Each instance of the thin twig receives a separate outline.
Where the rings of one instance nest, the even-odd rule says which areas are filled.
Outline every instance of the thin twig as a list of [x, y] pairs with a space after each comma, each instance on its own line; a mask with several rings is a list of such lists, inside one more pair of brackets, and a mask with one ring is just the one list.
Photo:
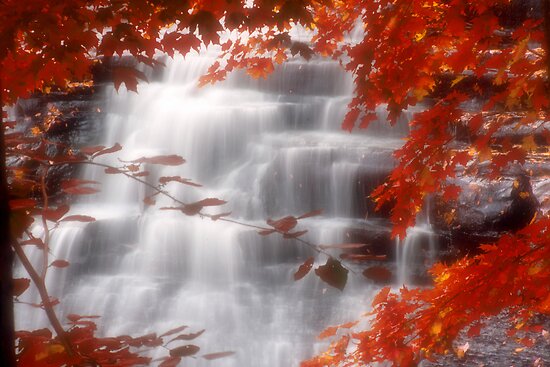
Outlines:
[[37, 288], [45, 311], [49, 321], [57, 335], [60, 341], [63, 345], [69, 356], [74, 356], [75, 354], [74, 348], [67, 336], [66, 332], [62, 326], [53, 308], [50, 297], [43, 278], [39, 275], [26, 255], [20, 243], [16, 239], [12, 243], [12, 247], [30, 277]]

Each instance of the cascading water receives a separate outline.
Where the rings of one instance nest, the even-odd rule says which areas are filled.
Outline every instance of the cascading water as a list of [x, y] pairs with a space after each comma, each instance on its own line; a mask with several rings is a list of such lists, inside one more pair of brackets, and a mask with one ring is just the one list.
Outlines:
[[395, 257], [397, 273], [396, 279], [399, 286], [411, 284], [422, 283], [420, 279], [424, 274], [426, 269], [432, 266], [437, 258], [438, 250], [438, 244], [437, 235], [433, 230], [430, 218], [430, 200], [426, 200], [425, 209], [417, 215], [416, 221], [417, 225], [408, 229], [404, 240], [396, 239], [396, 246]]
[[[236, 351], [234, 356], [214, 361], [197, 358], [185, 362], [188, 366], [261, 367], [294, 366], [319, 351], [322, 345], [315, 344], [316, 335], [326, 326], [355, 319], [366, 310], [377, 287], [361, 276], [351, 274], [346, 289], [342, 292], [327, 285], [312, 274], [295, 283], [291, 276], [302, 262], [314, 253], [308, 247], [275, 235], [263, 237], [250, 228], [234, 224], [186, 216], [182, 212], [158, 210], [175, 204], [168, 198], [157, 196], [155, 207], [144, 207], [143, 200], [149, 193], [147, 187], [119, 175], [106, 175], [102, 170], [90, 168], [81, 172], [81, 177], [101, 182], [102, 192], [72, 205], [72, 213], [94, 216], [98, 221], [88, 224], [64, 224], [52, 234], [51, 247], [56, 256], [71, 262], [69, 269], [51, 269], [47, 282], [52, 295], [61, 298], [61, 317], [69, 313], [101, 315], [100, 333], [105, 335], [140, 334], [164, 331], [183, 324], [194, 330], [207, 329], [194, 343], [201, 347], [201, 353]], [[301, 221], [301, 228], [309, 230], [305, 238], [316, 245], [348, 242], [348, 229], [365, 227], [364, 191], [359, 190], [373, 173], [382, 176], [394, 165], [390, 153], [403, 143], [396, 134], [376, 125], [370, 132], [350, 134], [340, 131], [339, 125], [345, 113], [352, 89], [351, 79], [335, 62], [320, 60], [308, 62], [292, 61], [278, 69], [268, 80], [253, 80], [241, 73], [220, 84], [198, 89], [197, 79], [213, 61], [213, 56], [202, 54], [170, 61], [162, 81], [139, 85], [139, 95], [106, 88], [109, 103], [101, 145], [110, 146], [117, 142], [124, 146], [120, 154], [103, 157], [105, 163], [113, 164], [146, 156], [177, 154], [187, 159], [187, 164], [178, 167], [150, 166], [148, 180], [154, 184], [160, 176], [181, 176], [202, 184], [202, 189], [169, 182], [167, 190], [184, 202], [193, 202], [210, 196], [228, 201], [221, 211], [231, 211], [234, 219], [261, 226], [266, 219], [299, 214], [323, 208], [324, 216]], [[29, 312], [22, 304], [17, 311], [17, 328], [30, 329], [48, 326], [47, 319], [38, 311]], [[321, 254], [315, 262], [324, 263], [326, 259]], [[155, 357], [166, 355], [162, 349]]]

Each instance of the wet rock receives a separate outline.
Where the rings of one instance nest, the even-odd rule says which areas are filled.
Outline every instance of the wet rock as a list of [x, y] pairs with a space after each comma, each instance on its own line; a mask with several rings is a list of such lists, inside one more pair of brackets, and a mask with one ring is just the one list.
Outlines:
[[450, 245], [445, 256], [450, 259], [470, 253], [475, 253], [479, 245], [483, 243], [491, 243], [497, 241], [502, 233], [517, 231], [529, 224], [541, 206], [536, 195], [544, 195], [543, 190], [537, 189], [535, 194], [533, 189], [532, 180], [538, 185], [545, 180], [538, 176], [530, 177], [523, 168], [514, 167], [504, 172], [504, 176], [494, 181], [466, 175], [458, 179], [454, 183], [460, 185], [462, 190], [458, 201], [450, 202], [437, 197], [432, 212], [433, 223], [436, 230], [448, 236]]
[[[26, 99], [18, 100], [15, 109], [15, 117], [18, 124], [17, 128], [29, 135], [36, 134], [35, 129], [46, 139], [52, 143], [46, 145], [45, 153], [50, 157], [61, 156], [67, 153], [75, 147], [87, 145], [95, 139], [101, 130], [99, 122], [103, 117], [103, 100], [97, 96], [96, 89], [93, 85], [84, 83], [73, 87], [66, 91], [55, 90], [47, 94], [37, 93]], [[59, 194], [60, 181], [73, 175], [77, 168], [75, 165], [63, 165], [49, 168], [46, 177], [46, 183], [48, 191], [52, 198], [56, 198]], [[44, 167], [31, 160], [19, 159], [18, 164], [29, 170], [30, 177], [39, 178], [44, 172]], [[37, 149], [38, 145], [29, 148]]]
[[522, 173], [514, 181], [510, 196], [511, 203], [504, 211], [504, 212], [491, 223], [492, 227], [499, 231], [516, 231], [521, 229], [530, 223], [539, 208], [539, 202], [536, 197], [535, 197], [531, 186], [530, 177]]

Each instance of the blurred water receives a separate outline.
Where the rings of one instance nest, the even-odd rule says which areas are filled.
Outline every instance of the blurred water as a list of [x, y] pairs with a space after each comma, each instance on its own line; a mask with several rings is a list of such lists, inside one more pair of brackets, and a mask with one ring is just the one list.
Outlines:
[[[98, 218], [93, 224], [67, 223], [53, 232], [51, 248], [56, 256], [68, 260], [72, 265], [65, 269], [51, 269], [47, 281], [52, 295], [61, 299], [60, 316], [70, 313], [102, 315], [100, 333], [110, 335], [162, 332], [183, 324], [191, 331], [206, 329], [204, 334], [192, 342], [202, 348], [198, 355], [228, 350], [237, 352], [234, 356], [214, 361], [198, 358], [185, 361], [186, 366], [259, 367], [295, 366], [323, 348], [315, 336], [327, 326], [356, 319], [367, 309], [377, 287], [359, 275], [350, 274], [348, 285], [343, 292], [328, 286], [312, 274], [296, 283], [291, 276], [306, 258], [315, 254], [307, 246], [272, 235], [264, 238], [250, 228], [157, 209], [175, 204], [170, 199], [156, 196], [157, 206], [145, 207], [142, 199], [151, 193], [147, 187], [119, 175], [106, 175], [100, 169], [87, 168], [80, 177], [101, 182], [102, 192], [75, 203], [71, 213], [84, 213]], [[99, 161], [115, 165], [120, 161], [165, 154], [179, 154], [188, 161], [185, 165], [176, 167], [150, 166], [147, 181], [154, 185], [161, 176], [181, 176], [202, 184], [202, 189], [171, 182], [166, 189], [186, 203], [212, 196], [229, 202], [211, 213], [231, 211], [234, 219], [260, 225], [267, 219], [300, 214], [317, 209], [324, 209], [324, 216], [301, 221], [300, 228], [310, 230], [304, 238], [315, 244], [348, 243], [348, 229], [364, 227], [367, 208], [364, 198], [371, 186], [394, 166], [391, 153], [402, 144], [401, 138], [406, 132], [406, 118], [394, 131], [385, 127], [383, 108], [378, 111], [379, 119], [370, 130], [351, 134], [341, 131], [340, 125], [352, 92], [351, 76], [343, 72], [337, 63], [324, 60], [292, 61], [281, 67], [267, 80], [253, 80], [239, 72], [223, 83], [198, 89], [197, 79], [213, 61], [213, 55], [203, 53], [169, 61], [162, 81], [139, 85], [139, 94], [109, 88], [104, 92], [109, 100], [101, 145], [120, 143], [124, 149]], [[45, 315], [22, 304], [17, 311], [17, 328], [30, 329], [48, 326]], [[327, 257], [317, 256], [316, 264], [323, 264]], [[154, 357], [164, 356], [167, 351], [160, 349]], [[31, 299], [37, 295], [28, 291], [25, 297]]]

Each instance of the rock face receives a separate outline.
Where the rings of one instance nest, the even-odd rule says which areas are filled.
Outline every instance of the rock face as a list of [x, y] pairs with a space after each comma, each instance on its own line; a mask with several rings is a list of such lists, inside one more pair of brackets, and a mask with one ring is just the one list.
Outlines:
[[[95, 87], [83, 84], [75, 87], [66, 92], [56, 91], [46, 94], [36, 94], [27, 99], [20, 99], [15, 106], [15, 117], [18, 124], [18, 128], [32, 135], [34, 127], [44, 133], [42, 137], [58, 145], [48, 144], [48, 154], [65, 154], [69, 149], [90, 144], [101, 130], [102, 111], [103, 103], [102, 98], [98, 98]], [[46, 179], [49, 194], [55, 198], [59, 192], [59, 186], [62, 178], [71, 176], [77, 168], [73, 165], [49, 167]], [[27, 168], [34, 170], [34, 174], [38, 176], [42, 174], [43, 167], [35, 166], [32, 161], [27, 161], [20, 158], [18, 163]]]
[[[550, 168], [548, 157], [550, 130], [550, 124], [543, 121], [521, 122], [525, 114], [518, 113], [498, 114], [502, 122], [501, 127], [493, 134], [489, 143], [494, 158], [514, 145], [521, 145], [529, 152], [523, 164], [511, 163], [496, 172], [494, 163], [487, 161], [457, 173], [457, 178], [452, 181], [463, 189], [457, 201], [449, 202], [436, 197], [431, 216], [435, 229], [450, 238], [450, 253], [456, 254], [450, 258], [475, 252], [479, 244], [495, 242], [503, 232], [515, 232], [529, 224], [537, 212], [546, 213], [550, 208], [548, 197], [550, 186], [547, 178]], [[466, 126], [456, 136], [457, 144], [465, 149], [477, 138]]]
[[534, 195], [531, 185], [530, 178], [525, 174], [520, 174], [514, 181], [510, 196], [511, 203], [500, 216], [492, 224], [496, 230], [503, 231], [507, 230], [512, 231], [516, 231], [521, 229], [530, 223], [539, 208], [539, 202]]

